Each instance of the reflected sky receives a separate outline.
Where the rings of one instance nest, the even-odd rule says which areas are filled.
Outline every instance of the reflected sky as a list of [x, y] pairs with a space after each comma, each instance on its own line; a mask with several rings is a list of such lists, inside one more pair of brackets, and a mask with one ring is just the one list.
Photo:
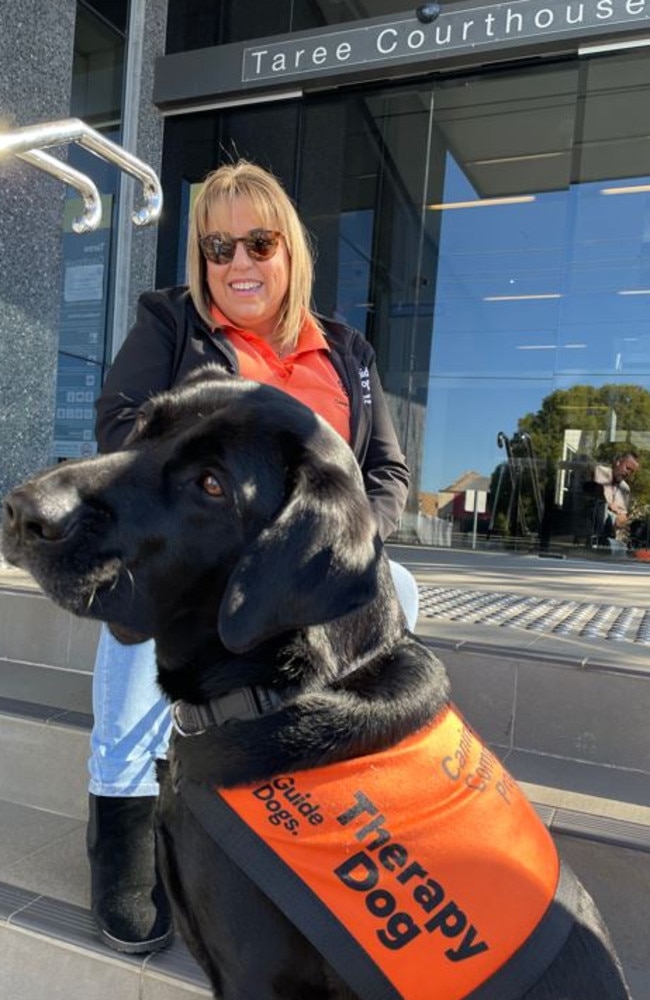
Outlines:
[[[512, 435], [522, 415], [537, 410], [548, 393], [578, 384], [631, 383], [650, 386], [650, 177], [582, 184], [564, 190], [540, 193], [532, 201], [431, 210], [441, 214], [433, 323], [433, 337], [421, 489], [426, 492], [440, 491], [469, 469], [488, 476], [503, 456], [495, 441], [500, 430]], [[446, 163], [443, 203], [479, 202], [466, 177], [448, 153]]]

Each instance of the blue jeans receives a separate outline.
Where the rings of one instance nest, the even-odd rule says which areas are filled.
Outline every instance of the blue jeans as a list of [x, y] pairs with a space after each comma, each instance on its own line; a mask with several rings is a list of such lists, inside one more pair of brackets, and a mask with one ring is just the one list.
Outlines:
[[[93, 687], [94, 726], [91, 737], [90, 776], [89, 791], [96, 796], [140, 796], [157, 795], [158, 789], [155, 772], [155, 760], [165, 756], [171, 728], [169, 703], [161, 694], [157, 684], [153, 641], [131, 646], [120, 645], [111, 635], [106, 626], [102, 626], [94, 668]], [[390, 565], [397, 594], [406, 616], [409, 629], [413, 631], [417, 618], [419, 597], [416, 581], [406, 568], [391, 561]]]

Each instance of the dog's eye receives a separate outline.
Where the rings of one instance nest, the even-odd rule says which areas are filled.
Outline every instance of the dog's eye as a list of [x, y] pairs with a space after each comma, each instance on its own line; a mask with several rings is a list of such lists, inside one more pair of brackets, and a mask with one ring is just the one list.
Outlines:
[[214, 474], [210, 472], [204, 472], [200, 479], [200, 484], [203, 491], [212, 497], [218, 497], [223, 495], [223, 490], [218, 480]]

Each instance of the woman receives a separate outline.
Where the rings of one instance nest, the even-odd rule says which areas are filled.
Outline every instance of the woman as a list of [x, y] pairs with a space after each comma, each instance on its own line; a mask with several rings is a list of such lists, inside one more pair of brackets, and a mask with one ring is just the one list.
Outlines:
[[[143, 294], [135, 323], [113, 364], [97, 404], [97, 440], [103, 453], [119, 449], [130, 431], [140, 405], [152, 395], [173, 385], [202, 363], [213, 362], [231, 372], [284, 389], [320, 414], [351, 444], [362, 469], [366, 490], [383, 540], [395, 529], [405, 504], [409, 479], [376, 371], [372, 349], [358, 332], [315, 315], [310, 308], [314, 270], [307, 237], [294, 207], [278, 181], [264, 170], [245, 161], [223, 166], [208, 176], [193, 206], [188, 249], [189, 287]], [[172, 932], [166, 899], [156, 877], [152, 820], [156, 794], [155, 760], [165, 755], [170, 726], [168, 706], [157, 691], [152, 643], [121, 647], [103, 628], [96, 659], [93, 692], [95, 722], [91, 742], [88, 847], [92, 881], [92, 910], [104, 941], [116, 950], [131, 952], [155, 951], [170, 943]], [[412, 629], [417, 615], [417, 588], [411, 575], [402, 567], [391, 563], [398, 592]]]

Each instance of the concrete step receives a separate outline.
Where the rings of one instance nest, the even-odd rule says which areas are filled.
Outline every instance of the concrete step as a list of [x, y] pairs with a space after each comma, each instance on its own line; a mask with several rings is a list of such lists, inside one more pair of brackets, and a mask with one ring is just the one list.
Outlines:
[[13, 586], [0, 586], [0, 697], [48, 705], [73, 711], [90, 712], [92, 675], [99, 624], [76, 618], [58, 608], [25, 576], [13, 571], [17, 579]]
[[57, 710], [52, 707], [0, 699], [0, 753], [4, 762], [0, 774], [0, 978], [2, 1000], [39, 1000], [44, 996], [69, 1000], [141, 1000], [145, 998], [175, 1000], [212, 996], [205, 977], [180, 941], [160, 955], [139, 957], [115, 955], [97, 939], [89, 909], [89, 873], [86, 859], [87, 783], [85, 768], [91, 719], [88, 715]]
[[90, 715], [63, 710], [34, 702], [26, 702], [0, 698], [0, 797], [6, 801], [58, 814], [79, 821], [87, 815], [87, 774], [86, 765], [91, 719]]
[[[44, 895], [41, 889], [31, 891], [19, 884], [0, 881], [0, 978], [4, 1000], [60, 1000], [146, 1000], [182, 1000], [197, 996], [211, 997], [208, 984], [180, 941], [161, 954], [142, 957], [114, 955], [96, 939], [88, 908], [63, 898], [75, 881], [75, 868], [82, 853], [81, 836], [77, 830], [78, 848], [68, 868], [61, 857], [54, 866], [50, 851], [49, 865], [59, 883], [59, 896]], [[617, 947], [635, 1000], [650, 998], [650, 976], [647, 958], [647, 929], [650, 912], [650, 854], [645, 827], [646, 851], [641, 851], [590, 838], [555, 834], [563, 853], [598, 902]], [[33, 816], [26, 816], [25, 828], [32, 829], [38, 820]], [[0, 817], [6, 813], [5, 804], [0, 800]], [[39, 852], [32, 847], [31, 866]], [[49, 879], [53, 893], [58, 888]]]
[[[423, 610], [418, 623], [418, 635], [435, 649], [444, 661], [452, 678], [454, 699], [486, 738], [502, 748], [625, 768], [650, 778], [650, 743], [646, 722], [650, 715], [650, 665], [647, 648], [631, 643], [617, 643], [596, 637], [576, 640], [484, 625], [471, 625], [431, 618]], [[98, 623], [81, 621], [59, 610], [37, 590], [0, 588], [0, 698], [46, 705], [69, 712], [90, 713], [92, 674], [98, 631]]]
[[[181, 945], [158, 956], [124, 959], [111, 953], [95, 939], [88, 911], [88, 876], [84, 845], [87, 801], [86, 763], [91, 715], [90, 687], [98, 625], [74, 619], [53, 606], [35, 587], [0, 587], [0, 878], [0, 980], [5, 1000], [142, 998], [164, 1000], [210, 995], [203, 976]], [[620, 951], [636, 1000], [650, 1000], [650, 962], [646, 940], [650, 913], [650, 742], [646, 720], [650, 717], [650, 673], [641, 648], [622, 656], [622, 647], [592, 639], [573, 644], [491, 627], [460, 625], [423, 615], [417, 630], [445, 662], [450, 674], [456, 703], [520, 781], [602, 909]]]
[[[619, 769], [629, 777], [628, 788], [636, 781], [644, 803], [650, 807], [650, 739], [648, 725], [650, 714], [650, 675], [648, 668], [622, 656], [616, 662], [604, 659], [600, 649], [592, 650], [592, 657], [564, 655], [534, 647], [529, 649], [468, 639], [461, 641], [438, 634], [435, 638], [420, 636], [444, 662], [451, 679], [453, 699], [484, 738], [505, 752], [536, 755], [568, 764], [595, 765], [612, 771], [610, 784], [614, 784]], [[587, 778], [590, 769], [585, 766], [580, 773]]]
[[179, 940], [164, 952], [146, 957], [122, 956], [113, 953], [96, 939], [90, 913], [84, 908], [0, 882], [0, 978], [4, 1000], [89, 1000], [188, 1000], [192, 998], [213, 996], [205, 978]]
[[[85, 854], [86, 799], [85, 764], [90, 717], [58, 712], [53, 717], [47, 707], [5, 701], [0, 707], [0, 747], [8, 765], [1, 768], [0, 807], [0, 979], [5, 1000], [41, 1000], [45, 977], [48, 983], [47, 997], [74, 1000], [108, 1000], [113, 997], [179, 1000], [188, 996], [210, 996], [204, 977], [181, 944], [157, 956], [123, 958], [109, 952], [95, 937], [88, 909], [88, 873]], [[632, 777], [620, 768], [607, 796], [595, 794], [611, 780], [611, 769], [577, 763], [569, 771], [542, 756], [496, 748], [521, 783], [578, 873], [598, 901], [618, 947], [637, 1000], [650, 999], [650, 966], [647, 953], [647, 928], [650, 917], [650, 806], [643, 805]]]

